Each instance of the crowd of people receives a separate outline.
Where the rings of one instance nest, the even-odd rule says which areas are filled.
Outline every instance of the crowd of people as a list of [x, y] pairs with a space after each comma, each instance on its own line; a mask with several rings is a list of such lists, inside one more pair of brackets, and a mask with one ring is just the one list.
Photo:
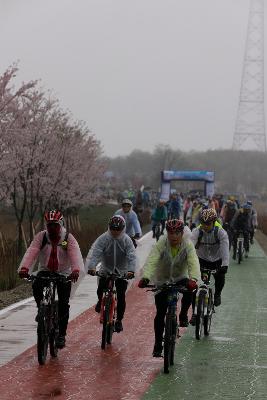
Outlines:
[[[179, 317], [180, 326], [185, 327], [190, 323], [194, 326], [195, 316], [193, 312], [190, 322], [188, 318], [188, 310], [194, 302], [194, 292], [202, 278], [201, 273], [203, 268], [214, 270], [215, 285], [214, 306], [221, 306], [221, 295], [229, 265], [229, 255], [231, 244], [233, 248], [233, 258], [236, 258], [236, 242], [239, 231], [243, 231], [245, 247], [248, 256], [249, 244], [253, 244], [254, 232], [257, 226], [257, 214], [251, 202], [247, 201], [240, 206], [237, 200], [231, 196], [227, 199], [212, 197], [188, 196], [172, 193], [168, 202], [160, 199], [151, 214], [152, 230], [152, 237], [155, 237], [155, 227], [159, 222], [161, 227], [160, 238], [154, 245], [146, 260], [138, 286], [144, 289], [151, 281], [158, 286], [165, 282], [185, 280], [189, 291], [183, 295]], [[17, 271], [21, 278], [27, 278], [32, 273], [35, 263], [39, 258], [37, 276], [47, 276], [52, 273], [56, 273], [71, 277], [69, 282], [58, 284], [59, 326], [59, 333], [56, 344], [58, 348], [64, 348], [69, 315], [69, 302], [72, 284], [87, 273], [94, 276], [100, 262], [101, 277], [98, 282], [96, 312], [100, 312], [103, 293], [106, 288], [107, 280], [104, 276], [114, 271], [121, 276], [116, 280], [117, 300], [117, 319], [115, 323], [115, 331], [119, 333], [123, 330], [123, 320], [126, 307], [125, 295], [127, 287], [127, 280], [134, 278], [137, 267], [136, 242], [143, 234], [137, 215], [133, 209], [133, 202], [128, 198], [122, 198], [121, 206], [109, 220], [107, 230], [96, 239], [89, 251], [84, 264], [78, 243], [71, 233], [65, 231], [63, 214], [57, 210], [51, 210], [45, 213], [45, 229], [36, 235], [26, 252]], [[156, 314], [154, 322], [155, 340], [153, 351], [153, 357], [161, 357], [165, 315], [167, 310], [166, 292], [160, 292], [155, 295]], [[33, 283], [33, 293], [39, 308], [45, 283], [40, 284]]]

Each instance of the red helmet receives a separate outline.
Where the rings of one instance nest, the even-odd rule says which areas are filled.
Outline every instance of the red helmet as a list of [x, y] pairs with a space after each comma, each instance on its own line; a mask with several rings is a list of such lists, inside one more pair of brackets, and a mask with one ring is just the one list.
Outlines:
[[121, 216], [119, 215], [115, 215], [111, 217], [108, 224], [110, 229], [113, 230], [118, 231], [122, 231], [125, 227], [126, 226], [125, 219]]
[[166, 224], [166, 228], [167, 232], [174, 233], [176, 233], [183, 232], [184, 228], [184, 222], [182, 220], [176, 219], [170, 219], [172, 220], [168, 220]]
[[58, 210], [52, 210], [45, 212], [44, 218], [46, 222], [46, 224], [51, 223], [57, 223], [61, 225], [63, 225], [63, 217], [62, 213]]

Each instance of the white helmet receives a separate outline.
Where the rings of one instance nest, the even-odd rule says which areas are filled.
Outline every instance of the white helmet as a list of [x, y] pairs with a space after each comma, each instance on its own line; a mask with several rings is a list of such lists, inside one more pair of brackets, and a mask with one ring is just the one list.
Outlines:
[[123, 199], [122, 201], [122, 205], [126, 205], [125, 204], [132, 206], [133, 204], [131, 200], [129, 199]]

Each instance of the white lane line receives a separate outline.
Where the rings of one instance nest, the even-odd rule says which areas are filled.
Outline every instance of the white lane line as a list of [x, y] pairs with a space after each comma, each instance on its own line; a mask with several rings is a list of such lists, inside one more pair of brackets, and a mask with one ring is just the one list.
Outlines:
[[31, 298], [27, 298], [21, 301], [15, 303], [1, 310], [0, 311], [0, 316], [10, 311], [26, 304], [32, 301], [33, 299], [34, 301], [34, 297], [29, 297]]

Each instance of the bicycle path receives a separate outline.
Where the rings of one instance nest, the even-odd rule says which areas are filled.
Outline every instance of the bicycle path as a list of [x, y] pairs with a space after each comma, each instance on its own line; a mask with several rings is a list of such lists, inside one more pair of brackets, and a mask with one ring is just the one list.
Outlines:
[[216, 309], [216, 313], [213, 318], [210, 336], [198, 341], [193, 338], [193, 327], [190, 327], [180, 341], [176, 349], [175, 365], [169, 375], [159, 374], [143, 397], [142, 400], [205, 400], [267, 400], [267, 270], [267, 258], [257, 243], [251, 247], [249, 258], [244, 260], [239, 266], [236, 261], [231, 262], [222, 298], [222, 305]]
[[[15, 399], [44, 399], [52, 397], [64, 399], [148, 400], [181, 399], [181, 400], [266, 399], [267, 383], [265, 378], [267, 365], [267, 333], [266, 264], [267, 258], [256, 243], [250, 252], [250, 258], [239, 265], [233, 261], [227, 277], [227, 281], [223, 294], [223, 305], [218, 308], [213, 320], [210, 337], [200, 341], [194, 339], [193, 327], [181, 330], [183, 334], [176, 347], [175, 365], [168, 376], [162, 373], [163, 360], [152, 358], [154, 305], [152, 294], [133, 286], [127, 293], [127, 308], [124, 324], [124, 332], [114, 335], [113, 343], [107, 351], [101, 351], [100, 346], [101, 328], [97, 315], [92, 308], [87, 310], [70, 322], [67, 339], [67, 347], [60, 352], [57, 359], [48, 359], [46, 366], [38, 366], [36, 355], [36, 346], [31, 347], [7, 364], [0, 368], [0, 400]], [[35, 331], [32, 331], [33, 342], [36, 340]]]

